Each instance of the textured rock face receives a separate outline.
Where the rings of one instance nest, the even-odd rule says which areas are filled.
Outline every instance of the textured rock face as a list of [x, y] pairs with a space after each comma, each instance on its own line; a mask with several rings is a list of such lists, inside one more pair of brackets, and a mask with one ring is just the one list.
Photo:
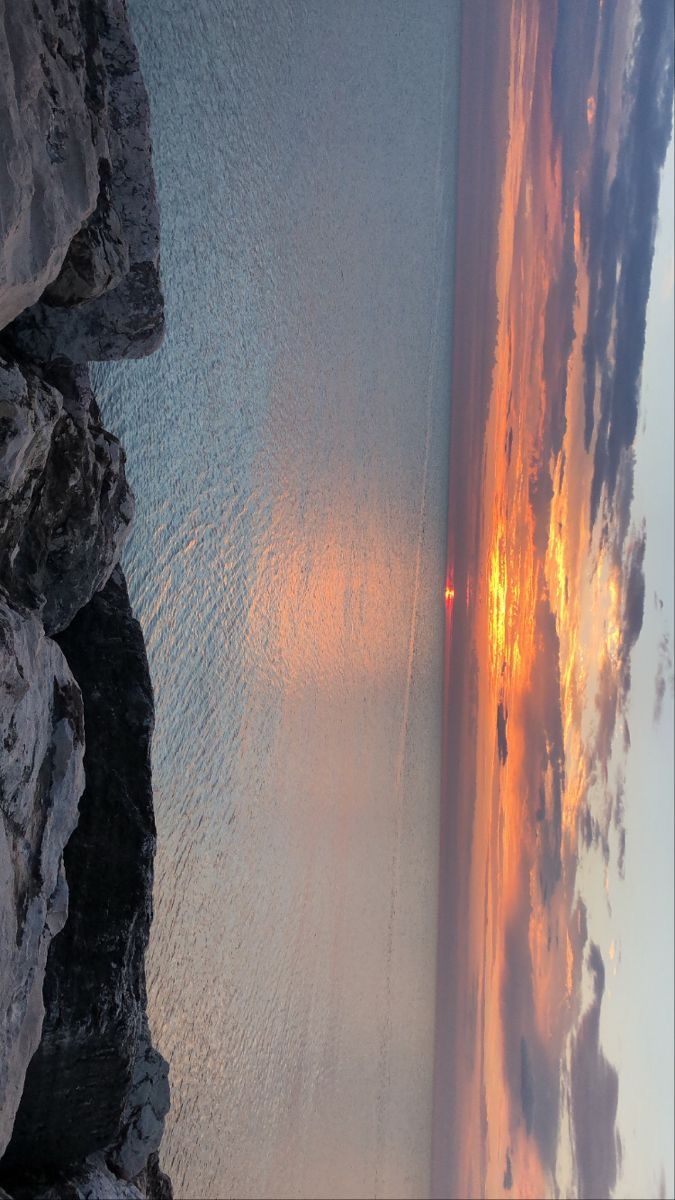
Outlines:
[[68, 894], [63, 868], [63, 850], [77, 821], [77, 805], [84, 786], [83, 757], [83, 715], [80, 694], [59, 647], [43, 635], [39, 622], [32, 616], [22, 617], [0, 600], [0, 973], [0, 1011], [4, 1025], [0, 1046], [0, 1155], [7, 1144], [23, 1088], [26, 1067], [39, 1042], [43, 1011], [42, 992], [47, 954], [52, 937], [60, 931], [66, 919]]
[[[59, 260], [60, 274], [43, 281], [51, 284], [40, 301], [24, 312], [11, 328], [11, 338], [17, 350], [43, 362], [64, 355], [74, 362], [142, 356], [155, 350], [161, 342], [164, 326], [163, 303], [159, 282], [159, 220], [151, 158], [148, 102], [128, 24], [124, 0], [70, 0], [68, 19], [87, 49], [89, 112], [92, 126], [91, 137], [96, 148], [96, 189], [81, 230], [73, 229]], [[49, 40], [43, 26], [42, 37]]]
[[106, 581], [118, 560], [132, 523], [133, 503], [124, 472], [125, 457], [117, 439], [102, 428], [85, 369], [53, 368], [52, 375], [60, 390], [26, 367], [0, 360], [0, 576], [7, 595], [15, 606], [39, 613], [49, 634], [64, 628], [77, 612]]
[[3, 116], [0, 161], [0, 329], [39, 298], [46, 286], [57, 276], [73, 236], [96, 206], [99, 189], [99, 151], [93, 136], [89, 99], [91, 85], [77, 0], [0, 0], [0, 109]]
[[32, 1200], [144, 1200], [144, 1194], [134, 1185], [119, 1179], [109, 1170], [102, 1155], [92, 1155], [75, 1171], [61, 1178], [53, 1185], [43, 1189], [27, 1191], [20, 1187], [11, 1200], [23, 1200], [24, 1195]]
[[159, 1155], [155, 1152], [149, 1156], [145, 1169], [137, 1178], [137, 1182], [140, 1188], [145, 1194], [147, 1200], [174, 1200], [173, 1188], [170, 1178], [159, 1168]]
[[122, 1120], [122, 1130], [116, 1149], [107, 1157], [117, 1174], [127, 1180], [134, 1180], [145, 1168], [151, 1153], [155, 1153], [159, 1147], [163, 1131], [165, 1118], [170, 1106], [170, 1098], [167, 1063], [151, 1043], [146, 1020], [138, 1041], [130, 1091], [127, 1097]]
[[0, 0], [0, 754], [0, 1199], [171, 1200], [171, 1184], [159, 1169], [157, 1152], [169, 1103], [167, 1064], [151, 1045], [146, 1016], [144, 957], [149, 933], [155, 837], [150, 772], [153, 701], [141, 629], [131, 615], [124, 577], [116, 568], [134, 513], [119, 441], [103, 428], [89, 382], [88, 360], [140, 356], [156, 348], [163, 334], [163, 304], [159, 283], [159, 224], [148, 132], [148, 104], [127, 19], [126, 0]]
[[[34, 1168], [63, 1169], [98, 1150], [113, 1151], [123, 1130], [117, 1158], [129, 1160], [142, 1140], [148, 1151], [158, 1145], [165, 1105], [165, 1067], [159, 1069], [146, 1044], [144, 956], [149, 934], [155, 836], [150, 773], [150, 745], [153, 726], [153, 699], [141, 629], [132, 616], [123, 575], [118, 568], [104, 589], [81, 611], [59, 640], [83, 697], [86, 746], [84, 763], [86, 786], [80, 805], [80, 820], [63, 856], [70, 890], [69, 919], [50, 949], [44, 989], [45, 1016], [41, 1043], [31, 1062], [9, 1149], [2, 1166], [5, 1187], [15, 1170], [29, 1163]], [[135, 1131], [133, 1108], [152, 1108], [157, 1124], [141, 1116]], [[134, 1069], [146, 1061], [147, 1087], [137, 1069], [135, 1086], [131, 1089]]]
[[49, 306], [70, 306], [97, 298], [120, 283], [128, 272], [130, 267], [129, 250], [120, 219], [112, 203], [109, 164], [102, 161], [100, 189], [96, 210], [73, 238], [58, 278], [45, 290], [44, 299]]

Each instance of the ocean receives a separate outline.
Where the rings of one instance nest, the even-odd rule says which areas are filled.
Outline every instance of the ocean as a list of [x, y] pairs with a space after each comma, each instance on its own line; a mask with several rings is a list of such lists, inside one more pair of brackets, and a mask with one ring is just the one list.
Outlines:
[[142, 363], [101, 365], [95, 372], [105, 420], [125, 444], [138, 517], [124, 560], [133, 602], [145, 633], [156, 696], [154, 779], [158, 832], [154, 925], [148, 961], [149, 1010], [154, 1038], [171, 1065], [172, 1104], [161, 1154], [179, 1197], [420, 1196], [429, 1189], [434, 1040], [439, 819], [460, 7], [442, 0], [335, 3], [129, 0], [150, 102], [162, 226], [162, 270], [167, 310], [167, 336], [160, 353]]

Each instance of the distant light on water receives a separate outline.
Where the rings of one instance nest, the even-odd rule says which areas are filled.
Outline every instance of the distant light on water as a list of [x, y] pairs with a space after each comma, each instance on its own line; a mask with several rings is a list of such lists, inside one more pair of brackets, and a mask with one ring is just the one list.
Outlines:
[[428, 1194], [431, 1127], [444, 616], [439, 600], [445, 586], [459, 8], [444, 1], [333, 4], [202, 0], [197, 12], [179, 0], [131, 0], [131, 14], [150, 97], [163, 232], [162, 266], [167, 308], [167, 342], [152, 360], [97, 370], [106, 418], [125, 443], [138, 514], [125, 562], [132, 598], [145, 632], [156, 697], [154, 783], [159, 842], [147, 988], [153, 1036], [171, 1064], [172, 1104], [161, 1156], [180, 1197], [418, 1196]]

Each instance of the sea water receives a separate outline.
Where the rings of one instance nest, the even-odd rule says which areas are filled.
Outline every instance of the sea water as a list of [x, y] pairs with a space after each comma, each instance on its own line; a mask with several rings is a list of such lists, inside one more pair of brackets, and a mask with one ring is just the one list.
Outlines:
[[162, 217], [162, 269], [168, 332], [161, 352], [146, 361], [97, 369], [105, 419], [126, 446], [138, 517], [124, 560], [135, 608], [145, 632], [156, 697], [154, 783], [158, 830], [154, 924], [148, 960], [149, 1009], [154, 1039], [171, 1064], [172, 1104], [161, 1155], [179, 1197], [420, 1196], [429, 1186], [433, 1051], [441, 721], [459, 25], [458, 8], [445, 0], [331, 3], [131, 0], [130, 10], [151, 103], [155, 162]]

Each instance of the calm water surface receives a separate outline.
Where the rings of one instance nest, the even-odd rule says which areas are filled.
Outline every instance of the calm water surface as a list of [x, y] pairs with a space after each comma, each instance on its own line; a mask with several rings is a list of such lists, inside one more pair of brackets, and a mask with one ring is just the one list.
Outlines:
[[172, 1065], [173, 1102], [162, 1154], [180, 1197], [421, 1196], [429, 1186], [436, 925], [444, 572], [445, 568], [458, 13], [451, 3], [234, 3], [132, 0], [131, 11], [153, 109], [155, 159], [163, 218], [163, 272], [169, 326], [163, 351], [143, 363], [103, 368], [99, 374], [105, 416], [124, 441], [139, 511], [126, 562], [134, 603], [145, 630], [157, 699], [154, 771], [159, 838], [155, 921], [148, 965], [151, 1019], [155, 1038]]

